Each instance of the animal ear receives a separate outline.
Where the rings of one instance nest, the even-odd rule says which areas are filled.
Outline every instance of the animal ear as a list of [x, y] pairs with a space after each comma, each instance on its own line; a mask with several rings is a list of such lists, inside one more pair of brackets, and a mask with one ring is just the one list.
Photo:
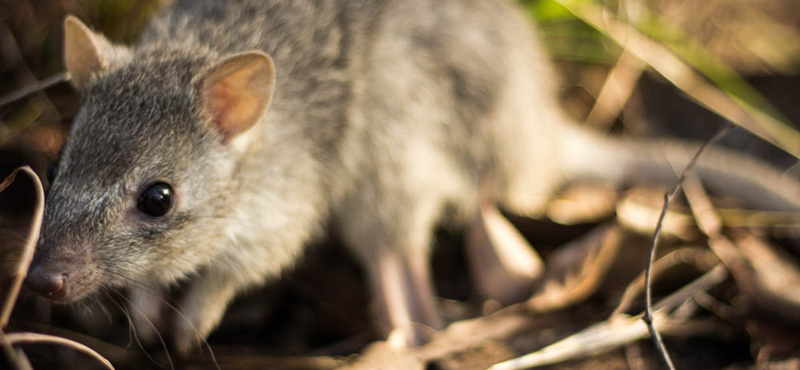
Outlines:
[[269, 56], [259, 51], [253, 51], [231, 55], [215, 65], [200, 78], [199, 83], [200, 98], [204, 109], [211, 116], [214, 123], [222, 134], [226, 142], [255, 125], [265, 114], [272, 100], [275, 84], [275, 76], [273, 60]]
[[64, 59], [67, 70], [71, 76], [72, 84], [80, 90], [84, 89], [91, 81], [93, 75], [109, 68], [112, 61], [127, 52], [126, 48], [112, 45], [105, 37], [92, 31], [76, 17], [69, 15], [64, 22]]

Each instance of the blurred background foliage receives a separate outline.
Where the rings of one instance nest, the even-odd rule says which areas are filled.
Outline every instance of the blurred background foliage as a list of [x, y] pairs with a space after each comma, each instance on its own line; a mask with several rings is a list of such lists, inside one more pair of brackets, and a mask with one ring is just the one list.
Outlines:
[[[771, 79], [796, 77], [800, 68], [800, 2], [792, 0], [573, 0], [521, 0], [522, 4], [538, 22], [541, 36], [550, 54], [557, 62], [564, 84], [564, 103], [577, 119], [586, 121], [605, 83], [626, 49], [572, 12], [583, 4], [600, 5], [606, 12], [605, 17], [623, 21], [669, 50], [736, 101], [764, 113], [784, 127], [772, 134], [785, 141], [784, 137], [798, 137], [798, 142], [776, 143], [790, 153], [800, 153], [800, 137], [789, 122], [797, 120], [794, 112], [789, 112], [771, 97], [765, 98], [758, 87], [754, 88], [750, 81], [767, 76]], [[61, 23], [66, 14], [74, 14], [116, 42], [131, 42], [152, 12], [168, 4], [170, 0], [1, 0], [0, 5], [0, 91], [0, 98], [62, 72], [61, 49], [62, 38]], [[24, 99], [0, 107], [0, 143], [5, 143], [30, 126], [64, 127], [75, 113], [78, 105], [77, 97], [67, 84], [62, 83]], [[633, 112], [642, 96], [640, 78], [637, 72], [622, 89], [631, 91], [619, 104], [619, 111], [608, 112], [614, 120], [598, 125], [621, 127], [636, 134], [651, 130], [634, 121], [649, 121], [649, 114], [637, 117]], [[686, 136], [685, 129], [666, 132]], [[38, 138], [27, 142], [47, 142], [46, 148], [55, 145]], [[705, 137], [708, 129], [701, 129], [697, 137]], [[795, 91], [785, 91], [785, 95], [794, 95]]]
[[55, 157], [79, 105], [79, 97], [68, 83], [57, 83], [46, 89], [35, 92], [22, 99], [6, 102], [17, 93], [35, 86], [48, 78], [58, 78], [63, 76], [62, 47], [63, 40], [62, 23], [66, 14], [74, 14], [115, 42], [131, 42], [152, 13], [168, 2], [158, 0], [0, 0], [0, 86], [0, 175], [8, 173], [20, 164], [30, 164], [40, 174]]
[[[658, 41], [685, 50], [684, 54], [696, 63], [723, 61], [732, 68], [721, 67], [717, 62], [715, 67], [708, 67], [710, 73], [773, 73], [796, 74], [800, 65], [800, 3], [789, 0], [714, 0], [702, 1], [680, 0], [609, 0], [601, 3]], [[616, 60], [621, 48], [605, 39], [599, 31], [581, 21], [557, 0], [524, 0], [523, 4], [537, 20], [543, 37], [554, 57], [593, 63], [610, 64]], [[700, 56], [713, 57], [712, 60], [701, 61]]]
[[[796, 157], [800, 157], [800, 136], [787, 117], [746, 80], [747, 76], [766, 75], [796, 76], [800, 52], [797, 16], [797, 3], [783, 0], [762, 0], [756, 1], [720, 0], [700, 2], [675, 0], [659, 1], [640, 1], [540, 0], [524, 2], [534, 17], [538, 19], [544, 39], [554, 57], [589, 64], [616, 64], [603, 79], [614, 89], [623, 91], [623, 96], [616, 107], [612, 99], [598, 97], [593, 109], [611, 106], [613, 116], [617, 114], [635, 88], [644, 65], [665, 77], [702, 106], [743, 127]], [[628, 74], [628, 81], [619, 81], [615, 73]], [[590, 124], [598, 117], [590, 114], [588, 120]], [[638, 59], [634, 64], [629, 59]]]

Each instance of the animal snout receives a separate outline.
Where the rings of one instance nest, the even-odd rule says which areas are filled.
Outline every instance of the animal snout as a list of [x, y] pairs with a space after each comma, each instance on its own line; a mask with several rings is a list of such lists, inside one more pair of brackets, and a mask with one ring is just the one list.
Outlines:
[[49, 267], [48, 266], [34, 266], [29, 272], [25, 281], [27, 286], [33, 291], [44, 297], [58, 301], [63, 301], [68, 296], [69, 284], [69, 275], [65, 268]]

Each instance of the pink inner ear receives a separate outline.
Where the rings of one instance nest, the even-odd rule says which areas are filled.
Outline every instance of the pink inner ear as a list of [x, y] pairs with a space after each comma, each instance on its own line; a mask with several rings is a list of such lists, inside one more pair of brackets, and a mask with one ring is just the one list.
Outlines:
[[250, 65], [242, 68], [215, 81], [206, 89], [205, 94], [206, 107], [212, 115], [215, 122], [227, 141], [238, 134], [247, 130], [258, 121], [264, 112], [270, 98], [263, 89], [259, 89], [257, 81], [259, 77], [258, 73], [262, 72], [259, 65]]
[[234, 88], [229, 84], [222, 81], [211, 87], [207, 93], [206, 99], [210, 109], [214, 116], [214, 121], [220, 126], [232, 119], [228, 116], [235, 110], [236, 101], [233, 96], [235, 92], [233, 90]]
[[233, 83], [223, 80], [213, 86], [208, 93], [207, 101], [214, 117], [215, 122], [221, 130], [228, 136], [233, 136], [245, 130], [251, 125], [251, 121], [259, 119], [253, 115], [258, 111], [258, 102], [251, 92]]

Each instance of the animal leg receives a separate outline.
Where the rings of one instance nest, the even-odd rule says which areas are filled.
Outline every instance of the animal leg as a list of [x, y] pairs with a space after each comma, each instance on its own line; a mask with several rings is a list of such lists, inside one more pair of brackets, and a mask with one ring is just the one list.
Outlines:
[[199, 345], [220, 322], [229, 303], [234, 298], [235, 294], [246, 286], [241, 281], [231, 274], [217, 269], [210, 269], [203, 272], [197, 280], [192, 282], [178, 309], [183, 311], [174, 318], [175, 329], [173, 338], [176, 351], [183, 354], [187, 353], [195, 344]]
[[544, 264], [534, 249], [509, 221], [500, 212], [495, 205], [489, 202], [482, 202], [478, 213], [470, 225], [466, 241], [467, 255], [470, 271], [479, 290], [486, 298], [496, 300], [506, 305], [524, 300], [531, 294], [535, 281], [544, 273]]
[[386, 252], [379, 255], [376, 262], [368, 273], [373, 284], [374, 304], [382, 321], [379, 326], [387, 337], [390, 344], [399, 348], [417, 346], [426, 342], [430, 329], [441, 329], [442, 325], [437, 309], [426, 259], [393, 252]]

